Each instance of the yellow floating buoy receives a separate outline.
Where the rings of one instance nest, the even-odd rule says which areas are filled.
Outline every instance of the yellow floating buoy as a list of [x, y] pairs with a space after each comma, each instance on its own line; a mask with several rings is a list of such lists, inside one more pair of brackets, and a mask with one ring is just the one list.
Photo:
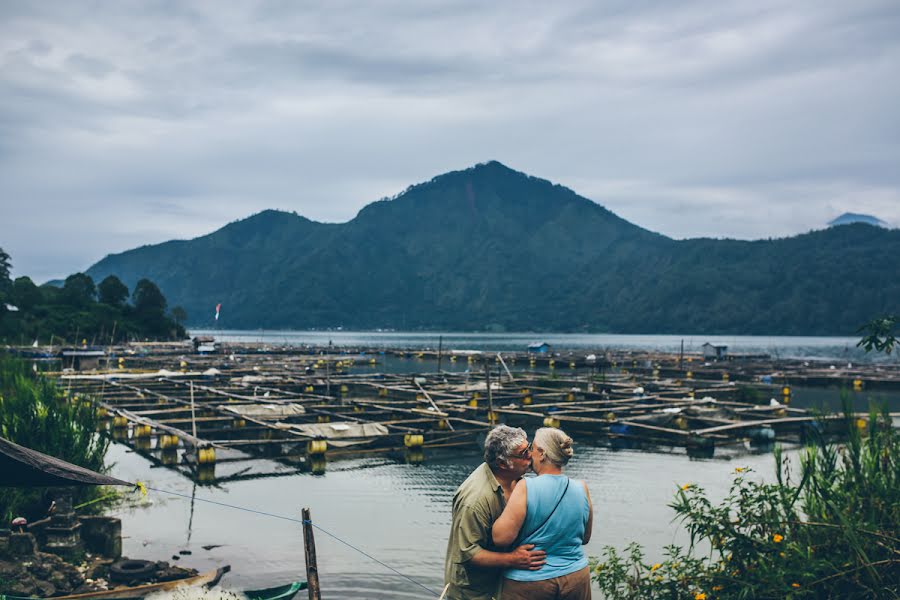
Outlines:
[[341, 393], [344, 394], [348, 393], [349, 389], [347, 385], [341, 385], [340, 390]]
[[522, 401], [523, 405], [531, 405], [533, 400], [531, 395], [527, 395], [525, 396], [524, 396]]
[[128, 426], [128, 421], [126, 417], [122, 416], [115, 416], [113, 419], [113, 428], [124, 428]]
[[692, 399], [696, 398], [695, 397], [695, 393], [694, 390], [689, 390], [688, 393], [688, 397]]
[[726, 382], [730, 381], [730, 377], [729, 373], [725, 372], [723, 372], [722, 375], [722, 380]]
[[555, 369], [555, 360], [551, 359], [548, 364], [549, 368], [551, 369]]
[[450, 357], [450, 361], [452, 362], [456, 362], [457, 361], [457, 357], [455, 355], [451, 355]]
[[179, 437], [176, 435], [168, 434], [164, 434], [159, 437], [158, 443], [160, 449], [172, 449], [176, 448], [179, 444]]
[[792, 391], [790, 386], [786, 385], [782, 388], [782, 395], [786, 397], [791, 395]]
[[320, 423], [328, 423], [331, 421], [331, 417], [328, 415], [318, 415], [317, 418], [317, 422]]
[[530, 391], [528, 388], [521, 388], [519, 392], [523, 395], [528, 395]]
[[377, 364], [377, 360], [374, 358], [369, 359], [369, 365], [373, 365]]
[[575, 393], [570, 391], [570, 392], [567, 393], [566, 400], [569, 402], [571, 402], [575, 400]]
[[216, 462], [216, 453], [215, 448], [211, 447], [204, 448], [198, 448], [197, 453], [197, 458], [198, 464], [208, 465]]
[[682, 430], [686, 430], [688, 426], [687, 421], [684, 417], [679, 416], [675, 418], [673, 422], [678, 429]]
[[609, 422], [613, 422], [617, 420], [615, 413], [611, 412], [609, 412], [605, 415], [605, 419]]
[[685, 375], [685, 378], [689, 380], [692, 379], [693, 379], [693, 372], [691, 371], [687, 371]]
[[151, 433], [151, 429], [150, 425], [143, 424], [135, 425], [133, 435], [136, 438], [145, 438], [150, 437]]
[[443, 419], [442, 419], [438, 421], [437, 425], [438, 429], [444, 430], [449, 428], [449, 424], [447, 420]]
[[378, 392], [378, 396], [381, 397], [387, 397], [388, 395], [388, 389], [386, 388], [380, 388]]
[[324, 454], [327, 450], [327, 440], [311, 440], [307, 442], [307, 453], [311, 455], [320, 455]]
[[108, 417], [108, 410], [104, 407], [99, 407], [96, 409], [96, 413], [97, 417], [103, 419]]
[[422, 447], [424, 443], [424, 435], [420, 434], [404, 434], [404, 444], [407, 448]]
[[530, 359], [529, 362], [529, 366], [533, 368], [536, 366], [536, 360], [534, 359]]
[[468, 402], [468, 406], [472, 408], [478, 408], [478, 398], [473, 396]]
[[246, 426], [246, 421], [241, 418], [237, 418], [233, 420], [233, 427], [237, 428], [241, 428]]
[[570, 369], [575, 369], [576, 367], [576, 362], [574, 361], [570, 361], [569, 366]]
[[556, 428], [560, 428], [560, 422], [557, 418], [548, 416], [544, 418], [543, 423], [544, 427]]
[[852, 383], [854, 392], [855, 391], [861, 391], [863, 387], [863, 382], [861, 379], [857, 378], [858, 379], [854, 379]]
[[487, 421], [492, 424], [496, 424], [499, 419], [498, 414], [493, 411], [488, 411], [487, 416]]
[[305, 388], [305, 393], [313, 393], [314, 391], [314, 386], [310, 385], [307, 385]]

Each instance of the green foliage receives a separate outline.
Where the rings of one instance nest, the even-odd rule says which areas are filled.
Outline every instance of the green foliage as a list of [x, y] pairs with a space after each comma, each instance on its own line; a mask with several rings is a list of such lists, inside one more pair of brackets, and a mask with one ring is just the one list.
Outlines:
[[[155, 281], [172, 303], [185, 307], [194, 325], [253, 328], [320, 327], [471, 330], [492, 327], [509, 331], [610, 331], [631, 333], [850, 334], [872, 314], [900, 311], [900, 279], [882, 276], [900, 272], [900, 232], [860, 224], [836, 227], [786, 239], [751, 241], [697, 239], [673, 240], [628, 223], [602, 207], [561, 186], [522, 174], [494, 162], [434, 178], [393, 198], [368, 205], [351, 221], [340, 224], [316, 223], [289, 213], [268, 210], [196, 239], [142, 247], [103, 259], [87, 271], [98, 280], [113, 273], [132, 288], [142, 277]], [[226, 307], [222, 321], [213, 323], [213, 309], [219, 301]]]
[[92, 303], [96, 297], [96, 287], [92, 278], [84, 273], [76, 273], [67, 277], [63, 286], [63, 295], [67, 303], [73, 306], [80, 307], [86, 306]]
[[40, 290], [28, 276], [17, 277], [13, 283], [11, 294], [11, 300], [20, 310], [27, 311], [32, 309], [41, 302], [42, 295]]
[[895, 315], [887, 315], [870, 321], [861, 327], [857, 332], [865, 334], [857, 344], [857, 347], [863, 347], [867, 353], [874, 350], [888, 354], [890, 355], [898, 341], [895, 334], [895, 328], [900, 319]]
[[109, 275], [101, 281], [98, 287], [99, 297], [99, 302], [113, 306], [123, 306], [130, 295], [127, 287], [123, 284], [119, 278], [114, 275]]
[[801, 456], [799, 482], [791, 479], [789, 462], [776, 451], [776, 484], [761, 483], [749, 478], [749, 470], [738, 468], [729, 494], [720, 504], [713, 504], [699, 487], [686, 483], [678, 491], [671, 506], [691, 537], [689, 548], [667, 547], [662, 563], [648, 565], [640, 548], [631, 544], [625, 556], [608, 546], [594, 568], [594, 579], [607, 597], [628, 599], [761, 598], [900, 598], [900, 435], [892, 428], [890, 413], [871, 413], [868, 422], [859, 423], [846, 404], [844, 417], [849, 441], [840, 447], [821, 442], [808, 446]]
[[[98, 418], [93, 405], [78, 398], [67, 399], [62, 391], [51, 381], [31, 371], [26, 362], [1, 354], [0, 359], [0, 436], [24, 446], [102, 473], [108, 441], [97, 433]], [[0, 487], [0, 522], [8, 522], [10, 518], [24, 514], [31, 519], [42, 517], [40, 506], [44, 489], [6, 488]], [[95, 498], [103, 492], [91, 486], [77, 489], [73, 498], [76, 504]]]
[[744, 385], [738, 385], [735, 392], [735, 400], [739, 402], [743, 402], [751, 404], [759, 404], [765, 401], [763, 394], [755, 387]]
[[162, 316], [165, 312], [167, 302], [160, 290], [153, 282], [147, 279], [141, 279], [136, 286], [133, 295], [133, 302], [136, 313], [140, 316], [149, 317], [153, 317]]

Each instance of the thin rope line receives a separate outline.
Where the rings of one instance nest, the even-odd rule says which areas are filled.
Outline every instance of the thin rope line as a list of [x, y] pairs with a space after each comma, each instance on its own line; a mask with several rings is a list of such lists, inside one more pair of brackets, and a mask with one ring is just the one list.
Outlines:
[[436, 597], [440, 597], [441, 594], [406, 575], [394, 568], [323, 528], [310, 521], [267, 512], [225, 503], [197, 497], [193, 497], [182, 493], [147, 486], [146, 489], [158, 492], [195, 500], [229, 508], [243, 511], [302, 524], [307, 524], [356, 551], [398, 575], [424, 589]]

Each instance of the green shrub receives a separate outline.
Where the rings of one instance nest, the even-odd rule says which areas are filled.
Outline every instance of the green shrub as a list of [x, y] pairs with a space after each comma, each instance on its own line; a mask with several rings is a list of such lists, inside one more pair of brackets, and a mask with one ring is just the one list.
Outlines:
[[[0, 354], [0, 436], [21, 445], [95, 471], [104, 471], [104, 459], [109, 441], [97, 434], [98, 420], [94, 406], [85, 399], [74, 397], [70, 399], [51, 381], [31, 371], [27, 362]], [[5, 523], [12, 517], [23, 515], [33, 519], [44, 515], [31, 512], [38, 509], [47, 490], [43, 488], [0, 488], [0, 522]], [[75, 504], [98, 497], [103, 491], [92, 486], [73, 488]]]
[[748, 469], [737, 468], [729, 494], [718, 506], [710, 502], [701, 488], [686, 482], [678, 491], [671, 506], [691, 537], [689, 547], [668, 546], [662, 563], [648, 564], [640, 547], [632, 543], [623, 555], [609, 546], [595, 563], [593, 577], [607, 598], [639, 599], [798, 598], [900, 598], [900, 439], [888, 413], [872, 413], [867, 421], [855, 418], [845, 400], [846, 443], [838, 446], [819, 441], [801, 451], [799, 479], [792, 478], [790, 462], [776, 449], [776, 483], [759, 483], [747, 477]]

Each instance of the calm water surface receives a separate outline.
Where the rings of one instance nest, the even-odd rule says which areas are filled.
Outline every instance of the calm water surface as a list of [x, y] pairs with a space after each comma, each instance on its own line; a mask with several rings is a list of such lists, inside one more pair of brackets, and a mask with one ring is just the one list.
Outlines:
[[[240, 588], [261, 587], [304, 577], [302, 529], [299, 523], [202, 502], [208, 500], [299, 519], [301, 507], [310, 507], [314, 522], [335, 536], [367, 552], [439, 593], [442, 588], [443, 563], [453, 491], [481, 461], [476, 448], [441, 454], [427, 453], [424, 464], [412, 465], [386, 457], [329, 462], [325, 475], [300, 474], [274, 461], [217, 464], [217, 475], [237, 473], [251, 465], [254, 472], [288, 473], [278, 476], [198, 487], [177, 472], [153, 467], [146, 459], [115, 443], [108, 454], [114, 476], [129, 480], [144, 480], [152, 487], [175, 492], [185, 497], [151, 491], [148, 499], [117, 510], [123, 521], [124, 551], [129, 557], [167, 560], [185, 549], [192, 552], [176, 561], [201, 570], [230, 563], [233, 570], [225, 582]], [[568, 474], [588, 481], [595, 505], [595, 531], [587, 553], [597, 556], [605, 544], [622, 548], [631, 540], [645, 545], [649, 560], [661, 558], [663, 545], [688, 541], [668, 508], [677, 486], [691, 481], [705, 488], [715, 500], [725, 497], [736, 467], [751, 467], [759, 478], [773, 480], [774, 461], [770, 452], [754, 453], [748, 448], [717, 449], [713, 459], [692, 459], [681, 450], [614, 450], [579, 442]], [[315, 532], [323, 594], [327, 598], [426, 598], [427, 592], [319, 530]], [[558, 348], [647, 348], [676, 351], [683, 336], [648, 336], [444, 334], [444, 347], [489, 350], [520, 350], [531, 341], [544, 339]], [[211, 332], [223, 341], [259, 341], [272, 344], [323, 345], [383, 347], [437, 347], [437, 334], [326, 332], [257, 332], [219, 331]], [[852, 338], [685, 337], [686, 349], [697, 350], [704, 341], [729, 345], [732, 351], [839, 360], [860, 360]], [[839, 407], [839, 391], [795, 388], [793, 406]], [[386, 359], [375, 369], [395, 372], [434, 371], [434, 364], [412, 359]], [[892, 410], [900, 410], [900, 393], [874, 395], [856, 394], [853, 402], [861, 409], [873, 398], [888, 402]], [[466, 370], [466, 363], [444, 363], [445, 369]], [[353, 372], [367, 372], [362, 364]]]
[[[227, 581], [238, 587], [259, 587], [301, 577], [303, 572], [303, 544], [300, 524], [202, 502], [202, 498], [299, 519], [302, 506], [311, 507], [313, 519], [319, 526], [435, 590], [442, 589], [442, 569], [453, 491], [481, 461], [474, 451], [427, 460], [422, 465], [408, 465], [387, 458], [332, 462], [324, 476], [301, 474], [199, 487], [175, 472], [153, 467], [143, 458], [117, 443], [110, 452], [114, 475], [129, 480], [143, 479], [149, 486], [184, 494], [187, 498], [151, 492], [146, 502], [117, 511], [123, 519], [124, 553], [132, 558], [167, 559], [184, 549], [193, 552], [177, 562], [200, 569], [229, 563], [234, 568]], [[771, 454], [721, 453], [711, 460], [693, 460], [679, 451], [656, 453], [628, 450], [617, 451], [580, 444], [568, 473], [589, 483], [595, 506], [595, 532], [587, 552], [597, 555], [604, 545], [624, 546], [630, 539], [647, 545], [651, 559], [659, 557], [662, 545], [686, 539], [672, 521], [673, 513], [667, 506], [678, 484], [698, 483], [719, 499], [725, 494], [736, 466], [751, 466], [764, 478], [771, 478], [773, 463]], [[330, 598], [424, 598], [425, 591], [318, 530], [316, 538], [323, 593]]]
[[859, 338], [849, 337], [750, 336], [661, 335], [580, 334], [513, 333], [503, 334], [479, 333], [361, 332], [337, 331], [295, 331], [195, 330], [190, 335], [214, 335], [219, 341], [258, 342], [273, 344], [325, 346], [331, 342], [337, 347], [398, 348], [438, 348], [439, 337], [443, 337], [443, 349], [459, 349], [507, 351], [524, 351], [529, 343], [540, 341], [549, 343], [554, 349], [589, 350], [605, 349], [679, 351], [683, 340], [686, 352], [700, 352], [702, 344], [709, 342], [718, 345], [727, 345], [731, 353], [768, 353], [774, 357], [846, 360], [898, 360], [865, 353], [854, 346]]

